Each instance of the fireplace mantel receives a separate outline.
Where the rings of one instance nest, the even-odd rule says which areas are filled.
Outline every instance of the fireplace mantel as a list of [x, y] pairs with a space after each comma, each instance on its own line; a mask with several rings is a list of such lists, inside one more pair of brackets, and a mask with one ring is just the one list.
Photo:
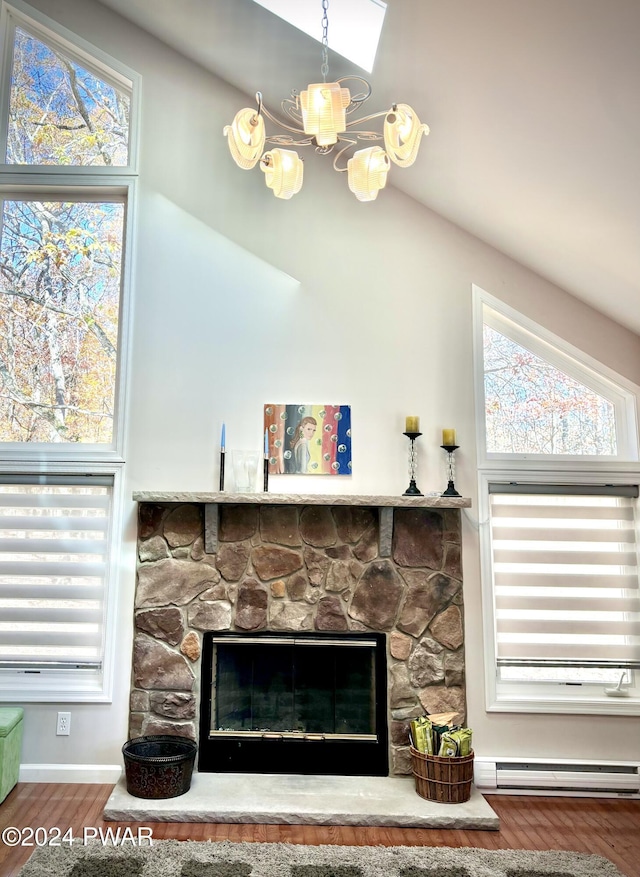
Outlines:
[[219, 506], [223, 504], [291, 505], [298, 506], [347, 506], [379, 508], [379, 552], [381, 557], [389, 557], [391, 553], [393, 533], [393, 509], [401, 508], [461, 509], [471, 506], [471, 500], [463, 497], [449, 497], [440, 495], [420, 496], [393, 496], [294, 494], [253, 493], [146, 491], [133, 492], [134, 501], [152, 503], [195, 503], [204, 505], [205, 515], [204, 545], [207, 553], [215, 554], [218, 548]]
[[440, 495], [413, 496], [348, 495], [292, 494], [277, 494], [268, 492], [250, 493], [164, 491], [137, 491], [133, 493], [133, 501], [156, 503], [253, 504], [280, 505], [317, 505], [324, 506], [331, 505], [342, 506], [349, 505], [367, 507], [406, 508], [463, 508], [471, 506], [471, 500], [464, 497], [448, 497]]

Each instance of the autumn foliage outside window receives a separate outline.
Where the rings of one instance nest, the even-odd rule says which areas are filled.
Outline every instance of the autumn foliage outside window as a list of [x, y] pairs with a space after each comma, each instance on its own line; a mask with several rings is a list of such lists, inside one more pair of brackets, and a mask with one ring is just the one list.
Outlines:
[[130, 94], [113, 84], [116, 77], [101, 76], [81, 64], [52, 41], [51, 46], [19, 26], [15, 26], [6, 154], [7, 166], [24, 165], [46, 174], [50, 165], [73, 167], [77, 184], [83, 186], [83, 196], [74, 195], [72, 185], [59, 193], [35, 189], [43, 178], [6, 196], [2, 203], [2, 231], [0, 241], [0, 442], [14, 442], [111, 444], [113, 440], [117, 379], [119, 325], [126, 202], [122, 195], [88, 194], [81, 168], [92, 174], [96, 168], [128, 166]]
[[0, 402], [0, 437], [1, 441], [72, 442], [111, 443], [113, 423], [124, 204], [114, 203], [21, 201], [4, 201], [1, 247], [0, 306], [0, 377], [3, 386]]
[[487, 452], [494, 453], [580, 455], [612, 456], [617, 453], [615, 410], [612, 403], [524, 347], [485, 324], [484, 329], [484, 378]]
[[53, 49], [20, 28], [15, 28], [6, 164], [92, 166], [126, 166], [128, 162], [128, 147], [130, 100], [128, 95], [92, 73], [61, 52]]

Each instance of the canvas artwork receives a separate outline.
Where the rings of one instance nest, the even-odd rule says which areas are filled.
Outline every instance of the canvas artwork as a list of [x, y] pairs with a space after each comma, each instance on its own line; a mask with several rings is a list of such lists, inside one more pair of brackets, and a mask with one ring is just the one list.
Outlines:
[[346, 475], [352, 474], [351, 439], [351, 408], [347, 405], [267, 404], [264, 407], [264, 427], [268, 434], [269, 474]]

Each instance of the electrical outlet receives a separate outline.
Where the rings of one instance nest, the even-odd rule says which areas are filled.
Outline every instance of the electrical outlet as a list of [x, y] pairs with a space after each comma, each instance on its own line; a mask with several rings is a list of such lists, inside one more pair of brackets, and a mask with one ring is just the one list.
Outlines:
[[70, 730], [71, 712], [58, 712], [57, 717], [56, 735], [61, 736], [70, 735]]

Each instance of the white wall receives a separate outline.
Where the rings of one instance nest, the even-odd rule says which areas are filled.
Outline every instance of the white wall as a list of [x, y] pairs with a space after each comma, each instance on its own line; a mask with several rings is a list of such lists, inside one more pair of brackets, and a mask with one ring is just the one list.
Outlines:
[[[353, 420], [353, 477], [271, 479], [273, 491], [401, 494], [407, 485], [404, 415], [421, 415], [419, 486], [425, 492], [444, 487], [439, 430], [456, 426], [460, 445], [457, 486], [477, 504], [471, 338], [471, 284], [482, 287], [640, 384], [640, 339], [395, 190], [387, 188], [373, 204], [359, 204], [348, 190], [346, 180], [313, 155], [306, 156], [304, 191], [290, 202], [278, 202], [266, 188], [260, 170], [241, 172], [231, 161], [221, 130], [249, 100], [91, 0], [32, 0], [33, 4], [143, 75], [143, 114], [126, 491], [163, 489], [216, 490], [219, 426], [226, 421], [228, 447], [260, 447], [263, 402], [305, 401], [351, 403]], [[487, 714], [484, 708], [482, 638], [478, 546], [474, 527], [464, 518], [464, 557], [468, 714], [477, 754], [521, 755], [640, 760], [637, 719]], [[126, 737], [134, 580], [135, 505], [128, 500], [119, 590], [118, 665], [114, 703], [100, 706], [72, 706], [72, 735], [55, 738], [57, 704], [26, 706], [24, 762], [120, 763], [120, 748]], [[410, 170], [393, 169], [391, 175], [429, 173], [429, 141]]]

